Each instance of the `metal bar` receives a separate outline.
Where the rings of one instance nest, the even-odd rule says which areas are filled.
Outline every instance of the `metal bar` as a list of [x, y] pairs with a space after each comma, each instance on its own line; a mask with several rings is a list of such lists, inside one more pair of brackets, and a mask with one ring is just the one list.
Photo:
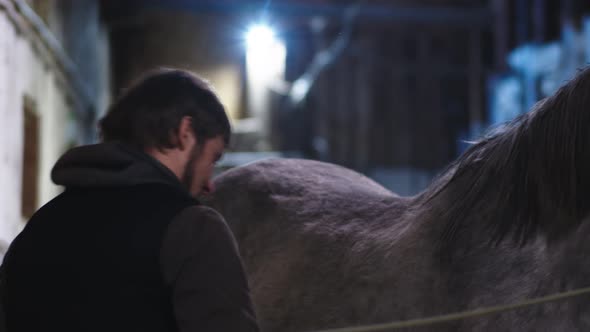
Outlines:
[[93, 111], [93, 105], [89, 90], [84, 83], [79, 74], [77, 66], [70, 58], [65, 51], [60, 43], [51, 32], [40, 17], [22, 0], [0, 0], [0, 9], [6, 12], [10, 19], [20, 31], [32, 33], [53, 59], [62, 73], [71, 89], [75, 101], [80, 104], [80, 107], [75, 107], [75, 112], [83, 118], [87, 117], [89, 112]]
[[[320, 3], [316, 4], [296, 2], [275, 2], [267, 6], [261, 2], [248, 2], [242, 1], [238, 2], [214, 0], [193, 1], [189, 0], [145, 0], [140, 2], [136, 1], [131, 2], [140, 10], [159, 9], [168, 9], [188, 11], [203, 13], [253, 13], [267, 11], [280, 16], [311, 16], [342, 17], [348, 6], [347, 4], [332, 4]], [[418, 7], [410, 8], [392, 5], [364, 4], [360, 10], [359, 17], [365, 19], [384, 21], [393, 21], [435, 23], [452, 23], [476, 25], [487, 25], [491, 20], [491, 15], [489, 9], [484, 7], [472, 9], [462, 8], [438, 8]]]

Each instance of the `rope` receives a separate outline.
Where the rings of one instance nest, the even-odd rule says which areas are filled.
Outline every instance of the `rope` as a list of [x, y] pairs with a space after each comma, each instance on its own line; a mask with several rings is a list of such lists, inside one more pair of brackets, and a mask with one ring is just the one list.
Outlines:
[[379, 324], [344, 328], [316, 331], [318, 332], [371, 332], [413, 327], [436, 324], [446, 322], [474, 317], [486, 315], [544, 303], [557, 301], [573, 297], [590, 294], [590, 287], [573, 290], [554, 294], [542, 297], [526, 300], [518, 303], [480, 308], [473, 310], [449, 314], [435, 316], [427, 318], [416, 319]]

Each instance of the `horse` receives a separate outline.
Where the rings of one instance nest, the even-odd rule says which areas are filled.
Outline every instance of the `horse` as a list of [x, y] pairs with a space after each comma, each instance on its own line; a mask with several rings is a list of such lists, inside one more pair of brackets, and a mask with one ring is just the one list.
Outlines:
[[[417, 319], [491, 306], [508, 304], [590, 286], [590, 262], [585, 259], [590, 253], [590, 69], [582, 69], [573, 79], [521, 116], [484, 134], [442, 172], [423, 192], [411, 197], [401, 197], [355, 171], [329, 163], [300, 159], [268, 159], [232, 169], [215, 178], [216, 191], [205, 203], [219, 211], [231, 227], [240, 249], [262, 331], [296, 332]], [[479, 317], [465, 318], [428, 326], [408, 327], [403, 331], [590, 331], [590, 296], [580, 296]]]

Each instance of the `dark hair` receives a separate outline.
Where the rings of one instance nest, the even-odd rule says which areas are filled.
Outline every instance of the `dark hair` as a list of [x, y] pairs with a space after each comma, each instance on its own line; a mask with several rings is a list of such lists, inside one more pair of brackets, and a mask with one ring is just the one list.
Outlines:
[[119, 141], [141, 148], [171, 148], [175, 147], [175, 142], [171, 141], [172, 134], [176, 133], [183, 117], [191, 116], [193, 130], [200, 143], [211, 138], [222, 136], [226, 145], [229, 144], [231, 129], [229, 121], [224, 108], [212, 88], [207, 82], [195, 75], [186, 71], [174, 69], [157, 69], [149, 72], [127, 90], [110, 108], [107, 115], [99, 122], [101, 137], [104, 142]]

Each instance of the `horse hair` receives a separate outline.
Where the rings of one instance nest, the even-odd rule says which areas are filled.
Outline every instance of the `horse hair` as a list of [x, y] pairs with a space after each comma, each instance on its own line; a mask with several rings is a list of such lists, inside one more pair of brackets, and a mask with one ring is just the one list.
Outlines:
[[492, 241], [498, 243], [510, 234], [521, 246], [540, 231], [550, 240], [560, 237], [579, 225], [590, 210], [590, 68], [586, 68], [553, 95], [537, 103], [531, 111], [489, 132], [473, 145], [446, 170], [418, 200], [429, 215], [445, 221], [445, 229], [441, 239], [443, 243], [451, 243], [461, 228], [468, 222], [483, 222], [492, 232]]

